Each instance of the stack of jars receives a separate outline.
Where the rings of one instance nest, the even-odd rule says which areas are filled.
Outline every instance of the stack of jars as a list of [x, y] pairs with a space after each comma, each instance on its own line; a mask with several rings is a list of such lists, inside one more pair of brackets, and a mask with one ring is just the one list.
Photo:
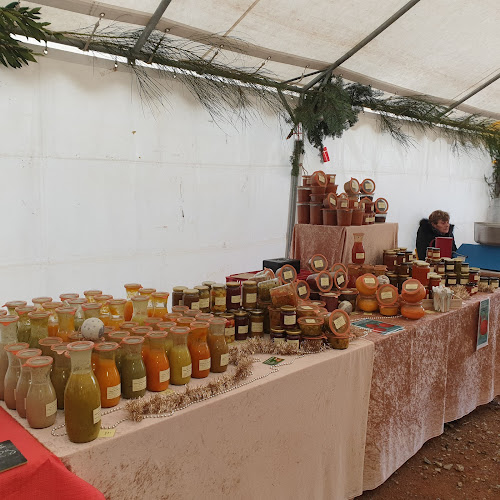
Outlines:
[[387, 270], [386, 275], [389, 279], [391, 284], [397, 288], [400, 294], [402, 285], [407, 279], [411, 277], [412, 269], [414, 262], [416, 262], [414, 258], [413, 252], [404, 247], [397, 248], [384, 250], [383, 255], [383, 265], [385, 265]]
[[379, 310], [376, 294], [378, 287], [377, 277], [372, 274], [363, 274], [356, 279], [356, 288], [359, 293], [357, 297], [356, 304], [356, 308], [364, 312], [373, 312]]
[[416, 279], [410, 278], [403, 283], [401, 293], [401, 315], [409, 319], [418, 319], [424, 316], [425, 311], [422, 305], [422, 301], [426, 296], [426, 289], [420, 281]]

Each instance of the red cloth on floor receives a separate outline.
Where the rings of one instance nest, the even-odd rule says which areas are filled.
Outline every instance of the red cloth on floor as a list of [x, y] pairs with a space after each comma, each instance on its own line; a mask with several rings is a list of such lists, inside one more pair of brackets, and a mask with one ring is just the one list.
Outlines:
[[24, 456], [27, 460], [26, 464], [14, 468], [0, 473], [0, 499], [5, 500], [33, 499], [40, 500], [68, 499], [75, 500], [104, 500], [103, 494], [67, 469], [59, 459], [42, 445], [20, 425], [4, 410], [0, 407], [0, 442], [10, 440]]

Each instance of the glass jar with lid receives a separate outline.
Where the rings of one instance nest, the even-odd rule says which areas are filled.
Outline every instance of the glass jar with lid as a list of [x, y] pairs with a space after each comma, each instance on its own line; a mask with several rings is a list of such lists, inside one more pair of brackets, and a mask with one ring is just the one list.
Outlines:
[[210, 311], [207, 312], [210, 312], [212, 308], [212, 293], [211, 295], [212, 286], [217, 282], [211, 281], [203, 281], [202, 284], [203, 286], [207, 286], [208, 287], [209, 295], [209, 302]]
[[276, 344], [285, 342], [285, 330], [281, 328], [271, 328], [270, 335], [270, 339], [272, 342]]
[[26, 398], [26, 417], [29, 425], [33, 428], [45, 428], [54, 424], [57, 412], [57, 397], [49, 376], [53, 359], [47, 356], [38, 356], [27, 359], [26, 364], [29, 368], [31, 373], [31, 381]]
[[210, 353], [207, 341], [207, 337], [209, 326], [209, 322], [203, 322], [195, 321], [190, 326], [191, 330], [188, 336], [188, 348], [191, 356], [192, 364], [192, 378], [203, 378], [207, 377], [210, 371], [211, 361]]
[[175, 306], [182, 306], [184, 305], [183, 300], [183, 294], [187, 287], [183, 286], [175, 286], [174, 288], [173, 286], [172, 301], [172, 308]]
[[297, 351], [299, 349], [300, 343], [301, 332], [300, 329], [291, 329], [293, 330], [288, 330], [286, 333], [286, 342], [288, 345], [292, 345], [296, 347]]
[[226, 320], [220, 316], [209, 320], [209, 329], [208, 344], [210, 353], [211, 361], [210, 371], [214, 373], [221, 373], [226, 371], [229, 361], [229, 349], [225, 337], [225, 328]]
[[116, 342], [102, 342], [94, 346], [94, 350], [97, 354], [97, 359], [95, 375], [99, 384], [101, 399], [101, 407], [106, 408], [114, 407], [119, 403], [121, 394], [121, 378], [115, 363], [115, 354], [119, 346]]
[[76, 308], [67, 306], [59, 307], [55, 311], [58, 317], [58, 329], [57, 336], [61, 338], [63, 342], [67, 342], [69, 340], [69, 336], [75, 332], [74, 316], [76, 312]]
[[262, 337], [264, 332], [264, 311], [261, 309], [254, 309], [249, 311], [250, 317], [250, 337]]
[[210, 289], [208, 286], [204, 285], [201, 285], [193, 287], [199, 291], [199, 310], [206, 313], [210, 312]]
[[166, 390], [168, 387], [170, 379], [170, 365], [167, 357], [166, 342], [168, 333], [160, 330], [149, 332], [148, 336], [150, 345], [149, 353], [146, 359], [147, 387], [148, 391], [159, 392]]
[[187, 307], [192, 310], [199, 310], [200, 303], [199, 300], [200, 299], [199, 294], [199, 290], [195, 289], [186, 289], [183, 293], [183, 303], [185, 307]]
[[170, 333], [172, 336], [173, 343], [172, 348], [169, 354], [170, 371], [170, 383], [174, 385], [185, 385], [191, 380], [192, 368], [192, 362], [190, 352], [187, 345], [187, 337], [190, 331], [189, 327], [181, 327], [178, 326], [171, 328]]
[[132, 304], [133, 304], [133, 308], [132, 321], [136, 323], [140, 326], [144, 325], [144, 321], [148, 318], [148, 312], [147, 310], [149, 299], [147, 296], [142, 295], [138, 295], [131, 298]]
[[24, 306], [22, 307], [16, 307], [15, 312], [19, 318], [17, 328], [17, 340], [20, 342], [25, 342], [29, 343], [30, 338], [31, 334], [31, 326], [30, 319], [27, 313], [33, 312], [37, 309], [33, 306]]
[[227, 282], [226, 285], [226, 307], [227, 311], [235, 311], [239, 309], [241, 305], [241, 299], [240, 282]]
[[121, 362], [121, 382], [122, 396], [127, 399], [132, 399], [144, 396], [147, 384], [146, 369], [142, 355], [142, 346], [144, 342], [144, 337], [135, 335], [124, 338], [121, 343], [124, 350]]
[[51, 373], [51, 381], [55, 390], [57, 399], [57, 409], [64, 409], [64, 393], [71, 369], [69, 354], [67, 352], [67, 343], [60, 343], [51, 346], [52, 356], [54, 360]]
[[88, 341], [76, 341], [68, 344], [67, 348], [71, 359], [71, 370], [64, 394], [65, 421], [67, 434], [70, 442], [82, 443], [91, 441], [97, 438], [101, 424], [101, 400], [99, 384], [91, 368], [91, 355], [95, 343]]
[[263, 281], [259, 282], [257, 286], [258, 288], [258, 297], [259, 301], [263, 303], [267, 303], [271, 302], [271, 294], [270, 292], [272, 288], [275, 288], [281, 285], [280, 278], [273, 278]]
[[242, 304], [243, 308], [248, 310], [251, 309], [255, 309], [257, 306], [257, 283], [251, 280], [247, 280], [242, 283]]
[[296, 307], [288, 305], [280, 307], [280, 324], [281, 328], [285, 330], [292, 329], [296, 328], [297, 321], [296, 320]]
[[132, 317], [133, 311], [133, 307], [131, 299], [134, 296], [138, 295], [139, 289], [141, 289], [143, 285], [136, 283], [128, 283], [124, 285], [126, 292], [127, 297], [127, 301], [124, 313], [125, 321], [130, 321]]
[[26, 364], [27, 360], [36, 356], [41, 356], [41, 349], [34, 349], [28, 348], [17, 352], [15, 356], [19, 359], [20, 373], [16, 387], [16, 395], [15, 399], [16, 403], [16, 409], [20, 417], [26, 418], [26, 398], [31, 380], [31, 374], [30, 369]]
[[248, 335], [249, 329], [249, 316], [247, 312], [242, 310], [234, 311], [235, 325], [235, 340], [246, 340]]
[[31, 332], [29, 344], [31, 348], [39, 348], [39, 340], [48, 336], [48, 320], [50, 313], [43, 311], [36, 311], [28, 313], [31, 325]]
[[457, 285], [457, 275], [454, 273], [447, 273], [446, 278], [446, 286], [452, 286]]
[[218, 283], [214, 283], [211, 288], [211, 308], [212, 312], [216, 313], [221, 312], [225, 312], [226, 308], [226, 289], [224, 284]]
[[228, 312], [226, 312], [221, 314], [221, 318], [222, 317], [226, 320], [225, 333], [226, 343], [229, 344], [234, 342], [235, 340], [235, 318], [234, 313]]
[[17, 343], [8, 344], [4, 348], [8, 358], [8, 367], [4, 379], [4, 400], [8, 409], [16, 409], [16, 388], [20, 374], [20, 369], [19, 358], [16, 356], [19, 351], [25, 350], [29, 347], [29, 343], [24, 343], [17, 342]]

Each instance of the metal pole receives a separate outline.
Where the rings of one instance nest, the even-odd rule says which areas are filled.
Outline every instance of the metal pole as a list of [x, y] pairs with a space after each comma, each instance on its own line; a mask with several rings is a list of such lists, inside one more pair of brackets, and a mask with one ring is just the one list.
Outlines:
[[[299, 175], [295, 176], [291, 175], [289, 202], [288, 221], [286, 239], [285, 257], [289, 257], [291, 249], [292, 238], [296, 217], [297, 189], [299, 176], [302, 169], [303, 158], [303, 154], [301, 151], [299, 158]], [[297, 143], [299, 139], [297, 138], [295, 142]]]

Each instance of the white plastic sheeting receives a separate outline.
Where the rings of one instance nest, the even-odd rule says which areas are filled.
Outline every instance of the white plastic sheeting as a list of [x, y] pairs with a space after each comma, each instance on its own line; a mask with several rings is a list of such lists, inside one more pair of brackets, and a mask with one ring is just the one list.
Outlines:
[[[137, 95], [134, 78], [127, 72], [113, 70], [113, 62], [50, 50], [48, 56], [28, 68], [0, 72], [0, 113], [7, 118], [0, 122], [2, 145], [0, 153], [2, 233], [0, 251], [0, 301], [100, 288], [118, 297], [124, 296], [123, 283], [134, 281], [166, 291], [179, 284], [194, 285], [204, 280], [223, 281], [228, 274], [259, 269], [264, 258], [284, 256], [292, 142], [283, 140], [289, 129], [273, 117], [265, 115], [237, 128], [215, 123], [181, 86], [174, 86], [167, 108], [153, 116]], [[405, 150], [386, 135], [379, 134], [374, 114], [367, 115], [341, 139], [326, 142], [332, 161], [325, 166], [328, 172], [337, 173], [340, 185], [352, 176], [376, 180], [376, 195], [388, 198], [390, 205], [388, 220], [400, 223], [400, 244], [412, 248], [418, 221], [436, 208], [450, 210], [458, 244], [473, 241], [473, 221], [484, 220], [488, 203], [487, 188], [483, 178], [490, 170], [490, 161], [484, 154], [454, 156], [446, 140], [417, 136], [416, 147]], [[307, 150], [304, 167], [310, 172], [322, 168], [315, 150]]]

